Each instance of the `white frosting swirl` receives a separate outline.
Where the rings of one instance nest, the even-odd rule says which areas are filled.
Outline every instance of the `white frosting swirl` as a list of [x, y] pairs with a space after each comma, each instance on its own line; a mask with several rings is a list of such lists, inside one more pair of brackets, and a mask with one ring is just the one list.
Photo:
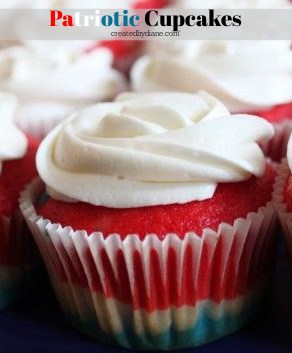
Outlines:
[[176, 7], [182, 8], [203, 9], [263, 9], [272, 8], [276, 9], [287, 8], [292, 5], [289, 4], [289, 0], [174, 0], [173, 5]]
[[219, 99], [233, 112], [265, 109], [274, 105], [287, 103], [292, 101], [292, 53], [289, 41], [169, 41], [160, 43], [152, 43], [150, 53], [137, 61], [132, 70], [131, 77], [134, 90], [142, 92], [147, 91], [179, 91], [193, 93], [203, 89], [214, 95]]
[[16, 109], [17, 103], [16, 99], [13, 96], [0, 92], [0, 151], [0, 172], [1, 174], [2, 164], [5, 161], [21, 158], [25, 155], [27, 147], [27, 141], [25, 135], [13, 124], [13, 120]]
[[263, 174], [265, 167], [265, 158], [257, 142], [271, 138], [273, 134], [273, 127], [263, 119], [246, 115], [231, 116], [227, 110], [219, 101], [205, 93], [195, 95], [175, 93], [132, 94], [127, 93], [119, 96], [116, 102], [96, 105], [74, 115], [52, 131], [43, 141], [37, 154], [37, 167], [40, 175], [46, 184], [48, 192], [52, 197], [69, 201], [76, 200], [107, 207], [124, 208], [188, 202], [194, 200], [202, 200], [212, 197], [218, 182], [235, 182], [245, 180], [254, 175], [259, 176]]
[[90, 53], [84, 53], [84, 46], [79, 42], [74, 43], [67, 41], [58, 43], [53, 41], [33, 41], [22, 46], [7, 48], [0, 51], [0, 88], [5, 91], [11, 92], [17, 96], [19, 101], [19, 108], [17, 116], [17, 124], [25, 128], [27, 121], [32, 122], [59, 121], [77, 108], [114, 97], [124, 86], [125, 82], [121, 75], [111, 67], [113, 59], [110, 51], [105, 48], [101, 48]]

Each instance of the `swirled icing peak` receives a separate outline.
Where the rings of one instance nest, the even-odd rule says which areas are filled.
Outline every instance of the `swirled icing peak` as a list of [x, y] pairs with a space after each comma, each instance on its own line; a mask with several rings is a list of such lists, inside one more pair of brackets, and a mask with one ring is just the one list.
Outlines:
[[263, 174], [265, 167], [265, 158], [257, 142], [271, 138], [273, 134], [273, 127], [262, 119], [253, 116], [243, 115], [231, 116], [227, 109], [217, 100], [204, 92], [194, 95], [181, 93], [121, 94], [115, 102], [98, 104], [73, 115], [49, 134], [42, 143], [37, 155], [37, 167], [40, 175], [46, 184], [48, 192], [52, 197], [69, 201], [76, 200], [114, 208], [124, 208], [188, 202], [194, 200], [202, 200], [212, 197], [218, 183], [244, 181], [253, 175], [258, 176]]

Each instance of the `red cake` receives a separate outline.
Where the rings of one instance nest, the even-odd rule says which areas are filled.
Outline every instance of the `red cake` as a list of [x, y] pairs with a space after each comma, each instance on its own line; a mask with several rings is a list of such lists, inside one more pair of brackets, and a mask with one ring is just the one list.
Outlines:
[[94, 50], [95, 48], [104, 47], [110, 49], [113, 54], [114, 58], [114, 66], [119, 70], [127, 74], [131, 66], [136, 59], [142, 54], [143, 48], [143, 41], [127, 40], [109, 40], [97, 42], [96, 46], [89, 50]]
[[[25, 266], [35, 262], [36, 256], [36, 250], [29, 231], [18, 211], [18, 201], [20, 194], [24, 187], [36, 177], [37, 173], [35, 165], [35, 157], [39, 141], [33, 137], [27, 137], [28, 143], [27, 152], [23, 158], [3, 162], [0, 178], [0, 238], [1, 242], [0, 259], [0, 266], [8, 268], [11, 266]], [[11, 226], [7, 227], [8, 223]]]
[[29, 183], [37, 174], [35, 163], [35, 155], [40, 141], [36, 138], [31, 136], [27, 136], [28, 146], [26, 154], [23, 158], [14, 160], [6, 161], [3, 164], [0, 177], [0, 217], [5, 216], [9, 217], [18, 207], [18, 201], [20, 193], [23, 189], [25, 185]]
[[101, 232], [106, 236], [112, 233], [116, 233], [120, 234], [123, 240], [128, 234], [138, 234], [142, 241], [147, 234], [155, 234], [162, 240], [167, 233], [175, 233], [182, 239], [187, 232], [194, 232], [200, 236], [205, 228], [210, 228], [216, 231], [220, 223], [224, 222], [232, 225], [236, 218], [245, 218], [249, 212], [256, 212], [261, 206], [265, 206], [271, 199], [274, 180], [276, 173], [274, 169], [271, 165], [267, 164], [265, 175], [260, 178], [254, 177], [247, 181], [239, 183], [220, 184], [212, 198], [200, 202], [195, 201], [180, 205], [176, 204], [170, 205], [123, 209], [117, 209], [95, 206], [85, 203], [71, 203], [59, 201], [49, 198], [43, 203], [36, 206], [36, 212], [44, 218], [49, 220], [53, 223], [60, 223], [63, 227], [70, 226], [75, 230], [86, 230], [89, 234], [95, 231]]

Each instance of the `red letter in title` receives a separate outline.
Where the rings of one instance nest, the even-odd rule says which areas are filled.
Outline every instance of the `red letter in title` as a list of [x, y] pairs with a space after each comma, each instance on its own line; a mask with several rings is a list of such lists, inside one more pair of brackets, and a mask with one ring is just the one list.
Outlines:
[[68, 26], [73, 27], [74, 25], [73, 17], [70, 15], [64, 15], [63, 18], [63, 23], [62, 21], [63, 26], [68, 27]]
[[56, 23], [56, 21], [62, 19], [63, 15], [61, 11], [57, 10], [50, 10], [50, 26], [59, 26]]

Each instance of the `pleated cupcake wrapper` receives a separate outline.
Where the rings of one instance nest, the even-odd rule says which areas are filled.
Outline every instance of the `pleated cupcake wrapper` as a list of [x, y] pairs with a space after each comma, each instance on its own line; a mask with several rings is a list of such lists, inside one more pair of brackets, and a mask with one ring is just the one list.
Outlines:
[[285, 238], [288, 252], [288, 257], [290, 265], [292, 269], [292, 212], [287, 210], [287, 206], [285, 202], [283, 193], [285, 186], [287, 182], [287, 178], [292, 174], [288, 165], [287, 159], [283, 159], [281, 164], [279, 167], [279, 172], [275, 182], [274, 190], [273, 195], [273, 200], [276, 210], [278, 214]]
[[261, 145], [266, 156], [270, 157], [274, 161], [281, 162], [282, 158], [286, 157], [288, 141], [290, 137], [292, 130], [292, 116], [291, 119], [287, 119], [282, 122], [276, 123], [273, 124], [275, 131], [275, 135], [271, 140], [266, 142]]
[[13, 302], [21, 294], [23, 286], [25, 286], [29, 279], [30, 274], [34, 271], [39, 259], [38, 252], [31, 234], [21, 213], [18, 209], [9, 217], [0, 216], [0, 299], [0, 308], [4, 308]]
[[[159, 240], [155, 234], [148, 234], [143, 241], [136, 235], [128, 235], [123, 241], [119, 234], [112, 234], [105, 238], [101, 233], [97, 232], [89, 235], [84, 231], [74, 231], [69, 227], [62, 227], [38, 216], [35, 211], [34, 204], [39, 195], [44, 191], [43, 183], [38, 178], [21, 194], [20, 207], [37, 243], [46, 265], [57, 296], [64, 311], [72, 319], [76, 319], [86, 332], [102, 340], [111, 337], [111, 342], [123, 345], [127, 347], [169, 349], [200, 344], [233, 331], [244, 323], [260, 295], [260, 289], [267, 278], [273, 262], [275, 213], [271, 202], [256, 212], [249, 213], [245, 219], [237, 219], [233, 225], [222, 223], [216, 232], [206, 228], [201, 237], [193, 233], [187, 233], [183, 240], [174, 234], [168, 234], [163, 240]], [[191, 332], [190, 338], [181, 340], [176, 336], [186, 332]], [[95, 323], [95, 330], [85, 329], [89, 323]], [[238, 317], [237, 324], [231, 321], [234, 317]], [[159, 338], [166, 337], [160, 345]]]

